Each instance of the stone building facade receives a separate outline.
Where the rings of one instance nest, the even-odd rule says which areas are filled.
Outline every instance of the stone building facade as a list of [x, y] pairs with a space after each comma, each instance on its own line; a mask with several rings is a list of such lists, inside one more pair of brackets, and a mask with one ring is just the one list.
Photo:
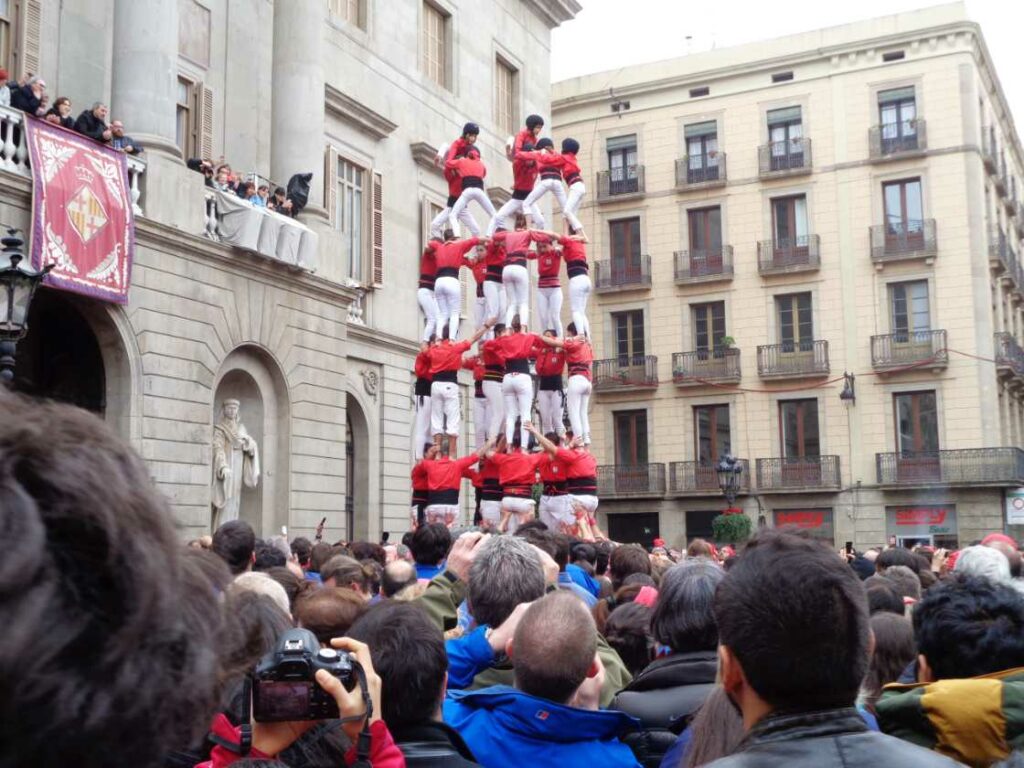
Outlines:
[[710, 535], [710, 521], [724, 507], [714, 465], [725, 452], [740, 458], [744, 477], [738, 504], [761, 525], [795, 524], [816, 531], [840, 547], [847, 540], [862, 546], [898, 539], [962, 545], [1005, 525], [1005, 503], [1024, 482], [1024, 282], [1019, 257], [1024, 229], [1024, 154], [981, 32], [960, 3], [558, 82], [553, 87], [554, 134], [583, 142], [582, 165], [596, 183], [582, 214], [596, 268], [592, 318], [597, 358], [592, 428], [601, 463], [601, 506], [612, 538], [676, 540]]
[[[455, 136], [466, 119], [478, 122], [495, 189], [512, 182], [502, 147], [511, 128], [530, 112], [548, 113], [550, 30], [579, 11], [575, 0], [502, 0], [487, 4], [441, 0], [25, 0], [5, 20], [9, 49], [0, 52], [13, 72], [41, 72], [52, 96], [69, 95], [77, 111], [100, 99], [146, 149], [144, 164], [132, 163], [139, 208], [132, 289], [124, 308], [43, 288], [34, 302], [29, 335], [19, 346], [17, 387], [70, 401], [99, 412], [139, 449], [176, 514], [184, 538], [208, 532], [211, 524], [211, 433], [225, 398], [240, 399], [242, 420], [261, 448], [262, 479], [257, 489], [243, 491], [242, 514], [264, 535], [281, 529], [308, 534], [324, 516], [329, 540], [403, 532], [408, 526], [412, 365], [421, 325], [414, 293], [426, 219], [445, 201], [446, 184], [430, 162], [435, 146]], [[185, 168], [187, 157], [225, 158], [237, 172], [283, 183], [295, 172], [313, 172], [309, 205], [299, 218], [320, 238], [316, 270], [303, 269], [217, 240], [217, 215], [200, 175]], [[0, 217], [28, 232], [31, 190], [26, 163], [13, 147], [1, 151]], [[7, 137], [21, 115], [5, 111], [0, 117]]]

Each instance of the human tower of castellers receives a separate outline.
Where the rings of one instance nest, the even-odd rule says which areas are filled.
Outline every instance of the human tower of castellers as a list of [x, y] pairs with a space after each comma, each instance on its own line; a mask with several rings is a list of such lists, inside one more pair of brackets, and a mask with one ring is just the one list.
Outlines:
[[[479, 126], [467, 122], [460, 137], [440, 149], [435, 161], [442, 168], [450, 189], [446, 207], [431, 223], [430, 240], [421, 257], [418, 298], [425, 320], [421, 351], [415, 362], [415, 416], [412, 441], [417, 462], [412, 472], [412, 526], [438, 522], [452, 527], [459, 519], [459, 490], [463, 478], [470, 478], [476, 490], [477, 509], [474, 522], [486, 531], [511, 532], [538, 515], [548, 527], [585, 540], [603, 536], [596, 522], [597, 462], [590, 452], [589, 405], [593, 357], [586, 308], [591, 288], [584, 233], [576, 214], [586, 192], [577, 160], [579, 142], [567, 137], [556, 152], [552, 139], [540, 136], [545, 121], [538, 115], [529, 115], [524, 128], [506, 144], [506, 155], [513, 168], [513, 197], [497, 212], [484, 190], [485, 167], [477, 143]], [[461, 406], [457, 375], [460, 368], [474, 371], [475, 453], [458, 457]], [[459, 340], [461, 297], [460, 269], [471, 269], [476, 282], [475, 331]], [[549, 232], [537, 204], [550, 192], [560, 205], [566, 233]], [[540, 335], [530, 331], [530, 278], [527, 260], [538, 261], [536, 295]], [[561, 264], [565, 261], [572, 318], [563, 335]], [[468, 206], [473, 201], [491, 217], [486, 232], [482, 233]], [[531, 360], [538, 380], [537, 406], [540, 428], [532, 422], [534, 395]], [[544, 483], [538, 509], [531, 493], [536, 482]], [[473, 235], [458, 239], [459, 222]], [[529, 452], [531, 434], [541, 450]], [[562, 379], [568, 365], [568, 384]]]

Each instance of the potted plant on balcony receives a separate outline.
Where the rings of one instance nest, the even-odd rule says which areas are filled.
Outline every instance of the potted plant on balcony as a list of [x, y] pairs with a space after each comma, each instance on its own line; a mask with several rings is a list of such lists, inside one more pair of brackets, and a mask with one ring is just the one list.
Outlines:
[[712, 521], [713, 536], [716, 542], [722, 544], [735, 544], [745, 542], [750, 538], [752, 531], [752, 524], [750, 519], [741, 509], [733, 507], [725, 510], [722, 514], [715, 517]]

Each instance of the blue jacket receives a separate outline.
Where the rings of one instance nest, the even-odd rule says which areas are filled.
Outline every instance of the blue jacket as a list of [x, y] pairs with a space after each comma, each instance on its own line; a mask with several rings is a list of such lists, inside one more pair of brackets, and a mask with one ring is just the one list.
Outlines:
[[594, 596], [596, 602], [600, 595], [601, 588], [599, 583], [583, 569], [571, 563], [566, 566], [565, 571], [574, 582], [584, 588]]
[[445, 570], [443, 562], [441, 565], [432, 565], [415, 563], [414, 565], [417, 575], [418, 580], [429, 581]]
[[588, 609], [592, 609], [598, 602], [597, 598], [585, 588], [573, 580], [572, 576], [565, 571], [559, 573], [558, 578], [558, 586], [571, 591], [579, 597], [586, 605]]
[[507, 686], [495, 686], [477, 691], [450, 691], [443, 707], [444, 721], [458, 731], [482, 766], [486, 768], [517, 768], [521, 766], [532, 768], [640, 768], [631, 750], [617, 739], [620, 733], [639, 726], [639, 722], [620, 712], [607, 710], [589, 711], [558, 704], [529, 695]]
[[480, 626], [471, 632], [461, 637], [446, 640], [445, 645], [449, 662], [448, 677], [448, 689], [455, 690], [471, 687], [475, 676], [492, 665], [494, 661], [494, 652], [485, 637], [487, 626]]

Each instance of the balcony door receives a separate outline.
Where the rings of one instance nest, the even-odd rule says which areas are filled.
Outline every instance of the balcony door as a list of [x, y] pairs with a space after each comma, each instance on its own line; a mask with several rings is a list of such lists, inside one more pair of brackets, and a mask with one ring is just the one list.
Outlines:
[[938, 424], [936, 396], [934, 391], [923, 391], [894, 394], [894, 405], [897, 447], [897, 474], [900, 481], [937, 480], [940, 476]]
[[717, 490], [718, 482], [715, 465], [722, 456], [731, 453], [730, 409], [727, 404], [694, 407], [695, 453], [697, 460], [697, 465], [695, 469], [696, 487], [702, 490]]
[[788, 264], [806, 264], [809, 259], [809, 246], [806, 195], [797, 195], [775, 198], [771, 200], [773, 235], [773, 260], [776, 266], [782, 266]]
[[814, 333], [811, 293], [783, 294], [775, 298], [780, 355], [801, 355], [814, 356]]
[[717, 123], [713, 121], [686, 126], [684, 130], [687, 150], [687, 184], [695, 184], [717, 180], [719, 176], [719, 166], [717, 132]]
[[767, 116], [768, 130], [770, 146], [770, 170], [777, 171], [804, 167], [802, 116], [801, 106], [768, 111]]
[[821, 486], [820, 442], [818, 414], [818, 403], [816, 399], [800, 399], [779, 402], [780, 443], [782, 451], [781, 481], [784, 486], [801, 487]]
[[913, 178], [883, 184], [883, 191], [886, 243], [886, 252], [897, 252], [922, 249], [924, 245], [924, 231], [921, 183], [919, 178]]
[[613, 285], [629, 284], [642, 282], [641, 234], [639, 216], [629, 218], [619, 219], [609, 222], [611, 267], [611, 279]]
[[722, 340], [726, 335], [725, 305], [723, 301], [718, 301], [691, 305], [691, 316], [693, 327], [693, 347], [695, 352], [694, 371], [697, 375], [713, 375], [717, 362], [725, 357], [725, 348], [722, 344]]
[[614, 195], [638, 192], [637, 143], [635, 134], [625, 136], [609, 138], [606, 145], [609, 173], [609, 194]]
[[926, 280], [889, 284], [892, 339], [895, 353], [898, 349], [901, 359], [917, 359], [931, 355], [930, 313], [928, 287]]
[[881, 130], [882, 152], [885, 154], [916, 149], [918, 145], [917, 138], [916, 102], [914, 86], [884, 91], [878, 93], [879, 119]]
[[614, 335], [618, 374], [623, 379], [622, 383], [627, 384], [643, 378], [646, 361], [646, 351], [643, 309], [630, 311], [611, 313]]
[[618, 411], [613, 413], [615, 446], [614, 450], [615, 460], [615, 487], [617, 492], [624, 493], [645, 491], [649, 482], [648, 473], [648, 447], [647, 414], [645, 410]]
[[719, 274], [723, 273], [721, 210], [719, 206], [687, 210], [689, 245], [690, 273], [693, 276]]

